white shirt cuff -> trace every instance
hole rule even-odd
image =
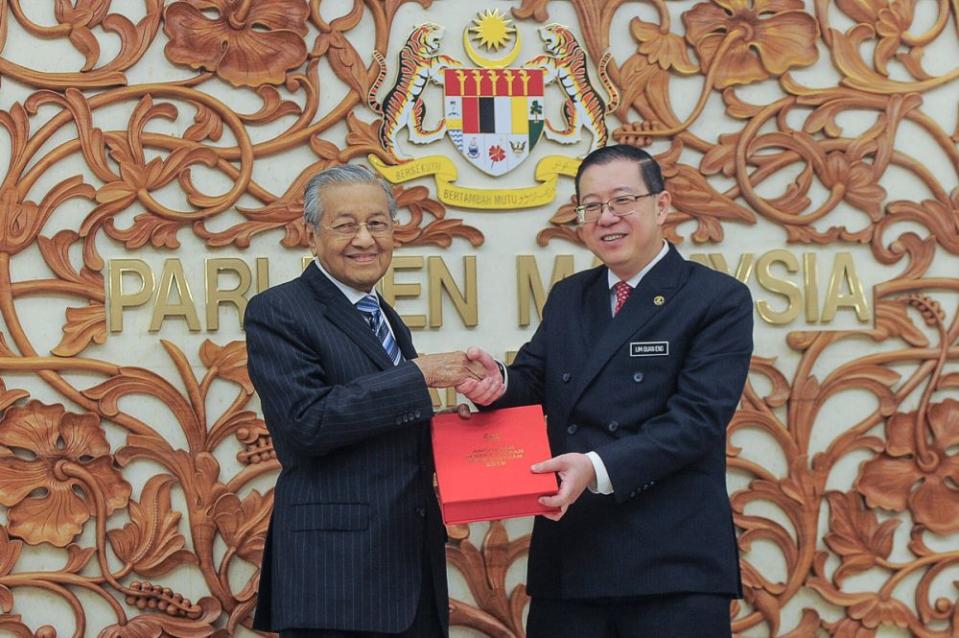
[[[613,487],[604,463],[599,455],[594,451],[586,452],[586,454],[593,466],[596,477],[595,485],[591,484],[587,487],[591,492],[606,495],[613,493]]]
[[[502,378],[504,386],[504,394],[508,387],[508,371],[506,365],[498,360],[495,361],[499,368]]]

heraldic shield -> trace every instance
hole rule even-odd
[[[545,124],[544,107],[544,74],[542,69],[514,69],[458,68],[444,70],[444,101],[446,130],[455,145],[466,159],[485,173],[496,176],[507,173],[526,159],[540,138]]]

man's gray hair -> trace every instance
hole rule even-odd
[[[382,178],[365,166],[354,164],[345,164],[332,167],[324,170],[310,178],[304,190],[304,221],[317,230],[324,214],[320,197],[322,189],[334,185],[371,184],[379,186],[385,193],[388,203],[389,217],[395,220],[397,212],[397,205],[390,185]]]

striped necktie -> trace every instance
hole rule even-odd
[[[381,310],[376,295],[368,294],[357,302],[355,306],[365,317],[374,333],[382,344],[388,356],[395,366],[403,359],[398,345],[388,325],[385,317]]]

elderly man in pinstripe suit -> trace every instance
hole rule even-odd
[[[245,317],[250,371],[282,469],[277,481],[274,508],[263,561],[254,629],[279,631],[281,638],[312,638],[402,636],[412,638],[430,638],[447,635],[448,607],[444,552],[445,534],[432,486],[433,469],[428,427],[433,411],[428,387],[457,387],[469,378],[495,390],[502,381],[498,373],[487,378],[483,367],[457,352],[417,357],[407,327],[373,289],[391,262],[396,204],[389,186],[364,167],[344,164],[313,176],[306,187],[304,206],[307,235],[316,259],[299,278],[261,293],[250,300]]]

